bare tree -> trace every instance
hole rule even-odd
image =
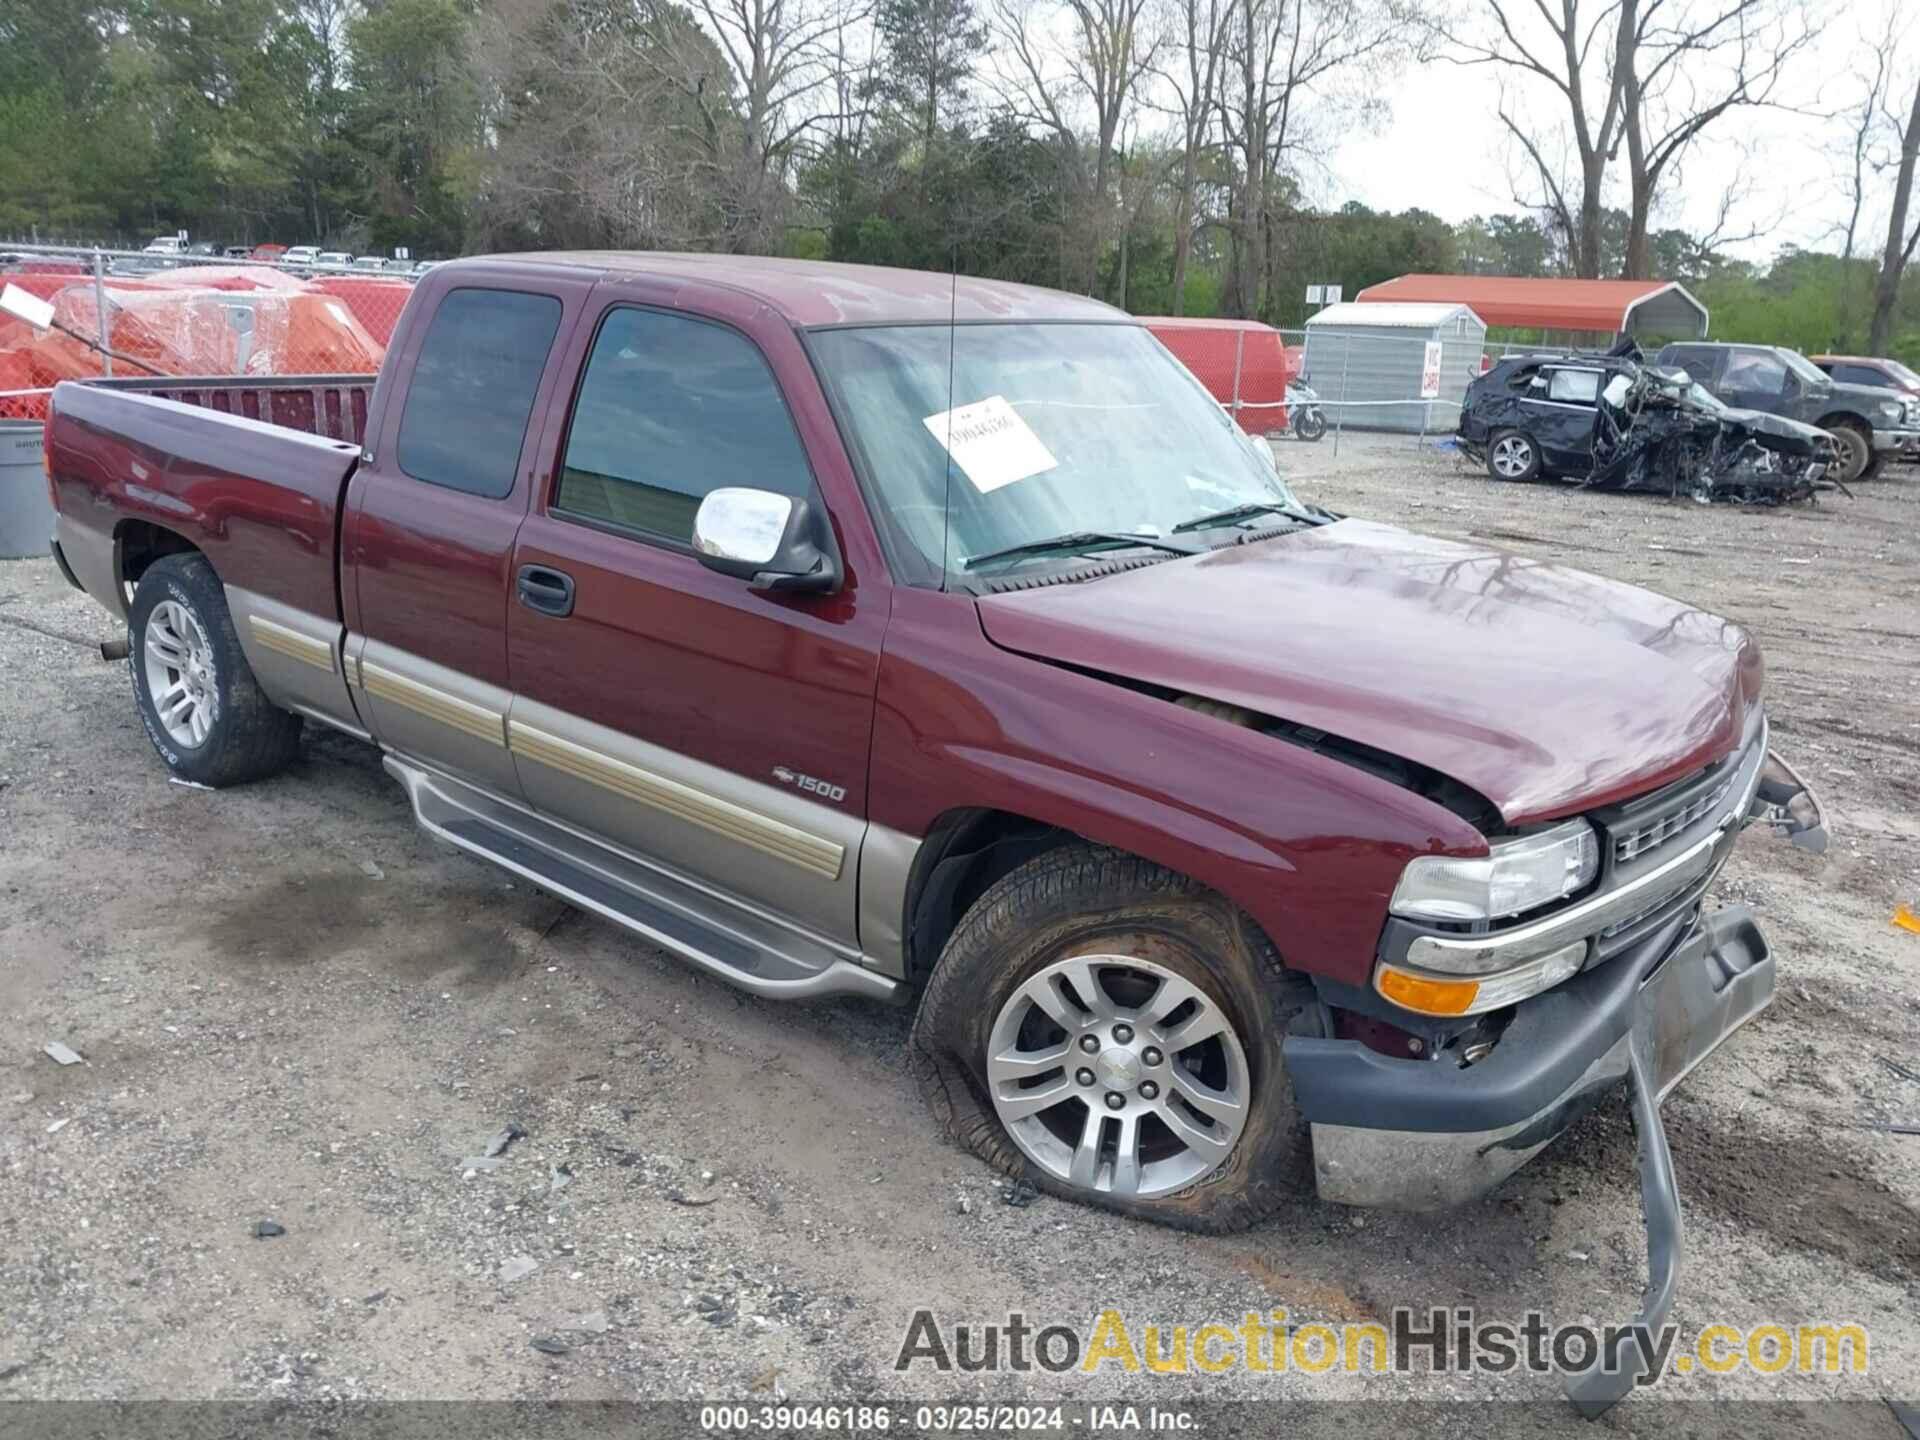
[[[1563,237],[1576,276],[1597,278],[1604,264],[1603,209],[1608,168],[1625,148],[1630,200],[1624,266],[1627,277],[1644,278],[1651,270],[1649,228],[1662,184],[1672,179],[1684,154],[1706,129],[1737,107],[1770,104],[1812,32],[1799,18],[1795,0],[1476,0],[1465,12],[1426,22],[1441,57],[1456,64],[1496,68],[1518,83],[1502,89],[1497,117],[1524,159],[1537,191],[1515,197],[1543,211]],[[1557,132],[1569,141],[1564,166],[1553,143],[1530,122],[1523,103],[1525,86],[1545,87],[1556,95],[1566,122]]]
[[[1867,195],[1867,178],[1874,140],[1883,120],[1883,109],[1889,89],[1896,42],[1895,24],[1890,20],[1885,35],[1878,44],[1868,42],[1859,47],[1874,60],[1872,74],[1856,76],[1863,84],[1858,105],[1846,113],[1851,123],[1843,158],[1848,174],[1848,215],[1842,230],[1842,260],[1850,261],[1855,256],[1859,227]]]
[[[1048,27],[1061,14],[1034,0],[995,0],[993,27],[1003,47],[1003,61],[1013,74],[1000,74],[1000,89],[1019,115],[1051,132],[1077,163],[1093,243],[1085,248],[1081,281],[1088,294],[1095,288],[1100,260],[1113,219],[1108,213],[1109,182],[1117,138],[1155,56],[1156,40],[1147,23],[1148,0],[1064,0],[1071,40],[1065,46],[1052,41]],[[1085,114],[1093,121],[1090,146],[1076,122]]]
[[[1250,316],[1259,314],[1274,218],[1270,210],[1275,188],[1302,136],[1305,102],[1343,72],[1352,77],[1372,62],[1387,58],[1397,45],[1397,24],[1390,6],[1377,0],[1230,0],[1224,47],[1227,64],[1218,109],[1226,142],[1236,161],[1237,194],[1229,224],[1232,245],[1224,302],[1229,313]]]
[[[1167,109],[1179,127],[1178,171],[1173,194],[1173,241],[1171,314],[1183,315],[1186,283],[1194,235],[1197,191],[1201,160],[1213,147],[1227,28],[1231,11],[1230,0],[1170,0],[1168,53],[1155,68],[1173,102]]]
[[[789,195],[787,182],[798,147],[811,128],[832,121],[840,113],[830,103],[836,76],[834,53],[848,26],[870,13],[870,8],[824,0],[694,0],[690,8],[725,61],[731,80],[731,95],[712,93],[705,46],[689,42],[682,27],[666,26],[672,58],[658,69],[708,114],[711,138],[731,130],[733,155],[714,157],[727,182],[729,219],[727,248],[745,251],[768,250],[777,238]],[[664,18],[676,8],[667,0],[634,0]],[[728,108],[737,124],[722,124]]]
[[[1813,33],[1794,12],[1780,12],[1774,0],[1708,0],[1708,12],[1697,16],[1680,0],[1619,0],[1616,63],[1623,71],[1622,112],[1630,185],[1629,221],[1624,268],[1625,278],[1650,278],[1649,225],[1661,184],[1701,133],[1736,107],[1769,105],[1797,54],[1810,42]]]
[[[1428,30],[1439,43],[1438,57],[1459,65],[1500,69],[1515,79],[1539,81],[1557,93],[1566,110],[1577,189],[1564,175],[1555,155],[1527,119],[1515,91],[1502,84],[1496,110],[1499,121],[1525,157],[1540,189],[1535,196],[1515,195],[1522,203],[1544,210],[1564,240],[1575,275],[1589,279],[1599,276],[1602,256],[1602,194],[1606,169],[1619,144],[1623,119],[1625,78],[1629,68],[1617,53],[1621,35],[1631,32],[1621,21],[1621,9],[1634,0],[1588,0],[1584,14],[1581,0],[1473,0],[1446,17],[1427,20]],[[1513,16],[1536,11],[1545,34]]]
[[[1920,222],[1908,229],[1916,160],[1920,158],[1920,81],[1916,81],[1912,104],[1900,134],[1900,149],[1885,245],[1875,287],[1873,311],[1869,331],[1869,353],[1876,355],[1885,354],[1902,277],[1920,239]]]

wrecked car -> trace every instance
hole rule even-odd
[[[1564,478],[1590,488],[1652,492],[1707,501],[1778,503],[1805,500],[1838,483],[1829,478],[1841,456],[1832,434],[1783,416],[1729,407],[1682,372],[1643,364],[1630,347],[1605,355],[1510,357],[1475,379],[1466,392],[1457,436],[1464,451],[1483,462],[1494,479]]]
[[[1664,346],[1653,360],[1660,368],[1682,370],[1722,401],[1746,413],[1762,413],[1815,426],[1832,434],[1841,448],[1832,476],[1843,484],[1873,476],[1884,460],[1898,454],[1920,437],[1920,402],[1888,389],[1831,377],[1802,355],[1786,347],[1745,343],[1677,342]]]
[[[1192,376],[1134,319],[1092,300],[994,281],[722,255],[554,254],[454,260],[421,279],[367,402],[299,404],[236,380],[221,409],[195,407],[210,382],[70,382],[57,388],[44,438],[60,568],[129,628],[131,700],[164,766],[210,787],[266,778],[294,764],[307,722],[377,745],[424,830],[767,1000],[857,995],[915,1006],[910,1059],[938,1125],[989,1163],[1059,1197],[1197,1231],[1238,1231],[1314,1192],[1343,1204],[1428,1208],[1466,1202],[1504,1180],[1607,1094],[1632,1098],[1651,1253],[1650,1323],[1663,1320],[1680,1266],[1679,1201],[1658,1108],[1668,1092],[1773,998],[1776,959],[1751,910],[1710,905],[1707,893],[1750,820],[1820,842],[1820,807],[1772,749],[1759,648],[1742,628],[1675,599],[1483,545],[1436,539],[1307,506]],[[1618,1353],[1579,1392],[1600,1408],[1633,1384]]]

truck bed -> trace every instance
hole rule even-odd
[[[263,421],[273,425],[324,437],[364,444],[368,409],[376,375],[337,375],[253,377],[141,377],[87,381],[92,388],[136,393]]]
[[[117,613],[124,613],[124,549],[138,543],[143,522],[187,539],[207,555],[224,582],[317,615],[339,616],[336,564],[337,523],[345,486],[359,458],[373,376],[137,379],[63,383],[51,397],[47,442],[58,484],[55,499],[60,552],[81,587]]]

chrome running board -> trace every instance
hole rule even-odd
[[[435,837],[497,865],[644,938],[742,990],[772,999],[803,999],[836,995],[858,995],[881,1000],[897,999],[901,984],[862,966],[827,944],[388,752],[383,764],[407,791],[419,827]]]

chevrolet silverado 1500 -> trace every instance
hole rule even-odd
[[[1750,817],[1819,840],[1813,799],[1770,751],[1759,651],[1741,628],[1675,600],[1478,545],[1444,542],[1307,506],[1147,330],[1097,302],[996,282],[760,259],[619,253],[459,260],[420,281],[363,410],[366,381],[65,383],[54,394],[46,444],[60,565],[128,626],[133,697],[166,766],[210,786],[260,779],[290,764],[307,720],[377,743],[425,828],[761,996],[912,999],[914,1068],[949,1131],[997,1166],[1059,1195],[1199,1230],[1242,1228],[1312,1189],[1346,1204],[1428,1206],[1465,1201],[1500,1181],[1622,1081],[1635,1108],[1652,1257],[1648,1314],[1663,1317],[1679,1262],[1679,1212],[1658,1100],[1772,996],[1775,958],[1747,910],[1704,911],[1703,897]],[[1619,1356],[1583,1398],[1604,1405],[1631,1381]]]

